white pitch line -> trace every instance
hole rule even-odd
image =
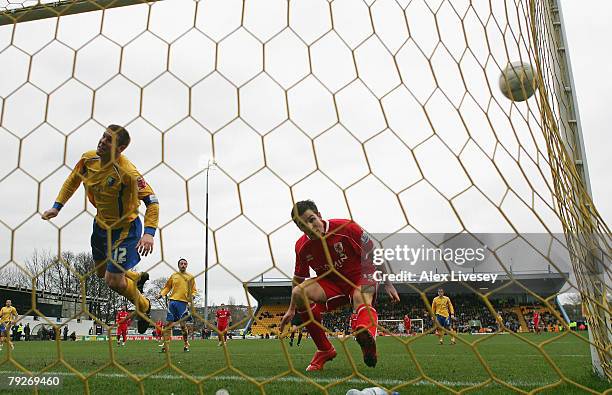
[[[312,381],[321,384],[326,384],[341,381],[344,383],[367,384],[371,383],[358,378],[353,378],[343,381],[343,377],[327,377],[315,378],[311,377]],[[250,382],[242,376],[236,376],[219,375],[208,378],[207,381],[235,381]],[[551,383],[539,382],[509,381],[504,382],[516,387],[538,387],[550,384]],[[448,386],[468,387],[480,384],[482,382],[465,382],[442,380],[435,380],[439,383]],[[370,378],[376,383],[388,386],[393,386],[403,384],[408,380],[382,379]],[[177,380],[186,380],[183,376],[164,374],[157,374],[147,377],[147,379]],[[276,379],[271,382],[285,382],[306,383],[309,381],[300,377],[290,376],[285,376]],[[114,378],[130,378],[124,374],[110,373],[98,373],[91,377]],[[76,377],[76,374],[69,372],[45,372],[40,374]],[[429,381],[422,380],[409,386],[434,386],[435,384]],[[255,381],[262,382],[270,379],[272,377],[252,377]],[[0,374],[18,373],[23,374],[23,372],[11,371],[0,371]],[[204,379],[204,376],[190,376],[197,381]],[[489,385],[496,385],[495,382]]]

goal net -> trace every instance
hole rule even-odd
[[[293,278],[294,242],[301,235],[287,214],[294,202],[313,198],[325,218],[351,218],[382,242],[407,234],[421,236],[437,247],[454,234],[508,234],[487,246],[493,272],[501,276],[495,288],[460,276],[451,296],[465,297],[465,320],[478,319],[490,326],[514,326],[510,338],[533,349],[550,375],[529,385],[528,391],[559,386],[586,389],[585,375],[568,374],[563,361],[547,355],[547,343],[519,336],[520,326],[528,326],[532,311],[520,306],[518,298],[549,312],[551,324],[567,329],[556,336],[590,348],[596,370],[610,379],[610,230],[588,195],[585,161],[557,0],[333,0],[214,0],[13,2],[0,1],[0,144],[4,149],[0,164],[0,276],[1,284],[31,290],[33,298],[63,298],[61,318],[48,321],[59,330],[77,320],[89,320],[96,331],[114,330],[114,313],[122,303],[95,274],[83,253],[89,251],[91,223],[96,211],[80,188],[52,222],[39,220],[84,152],[93,149],[108,124],[125,125],[133,139],[125,153],[151,185],[160,201],[160,216],[153,254],[142,259],[137,269],[148,271],[156,281],[175,272],[178,258],[187,256],[199,290],[206,288],[209,305],[231,301],[246,306],[240,319],[233,318],[230,329],[239,329],[255,317],[248,284],[264,277]],[[251,391],[265,391],[270,384],[283,393],[293,376],[324,392],[351,387],[349,381],[374,375],[361,364],[346,365],[346,379],[313,381],[284,347],[278,346],[273,354],[291,361],[270,375],[234,366],[231,347],[218,356],[219,370],[205,372],[164,359],[154,372],[169,371],[201,391],[219,375],[243,380]],[[488,366],[492,363],[480,354],[490,340],[458,339],[474,356],[473,366],[480,369],[473,382],[452,384],[457,391],[497,384],[512,391],[522,384]],[[517,60],[533,67],[538,90],[523,103],[507,99],[498,88],[501,71]],[[61,351],[56,356],[85,387],[108,367],[113,375],[127,375],[142,392],[150,373],[117,363],[112,349],[104,365],[69,364]],[[458,268],[442,261],[428,281],[401,280],[402,288],[431,319],[431,301],[438,287],[451,284],[432,277]],[[571,330],[555,304],[561,292],[580,296],[589,336]],[[446,390],[444,378],[432,378],[426,365],[415,362],[413,376],[379,383],[386,388],[400,388],[424,382]],[[406,360],[418,361],[418,338],[397,338],[398,349],[406,350]],[[262,319],[273,334],[284,311],[273,303]],[[197,310],[193,315],[199,328],[207,326],[214,336],[214,317]],[[19,313],[47,320],[42,308],[27,302]],[[19,358],[9,353],[4,369],[20,366]],[[564,285],[551,290],[541,285],[552,277]],[[394,320],[380,321],[381,327],[397,333]],[[499,295],[518,295],[512,304],[499,302]],[[540,234],[546,242],[535,242],[525,234]],[[36,372],[47,366],[32,364],[23,369]],[[561,251],[569,263],[564,266],[555,251]],[[434,333],[436,326],[422,328],[420,333]],[[462,266],[464,272],[477,273],[477,268]],[[204,271],[205,250],[210,260]],[[215,172],[207,167],[215,158]],[[348,316],[338,320],[348,326]]]

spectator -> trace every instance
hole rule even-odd
[[[63,331],[63,340],[66,341],[68,340],[68,326],[66,326],[68,325],[64,326]]]
[[[18,337],[18,326],[14,325],[12,328],[12,340],[13,342],[17,341]]]
[[[25,341],[30,341],[31,327],[30,329],[29,323],[27,323],[24,329],[25,339]]]
[[[70,335],[71,342],[72,341],[76,341],[76,334],[74,330]]]

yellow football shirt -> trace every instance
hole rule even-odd
[[[175,272],[167,281],[160,294],[165,297],[171,291],[169,298],[172,300],[187,302],[191,302],[194,296],[197,292],[193,275],[186,273]]]
[[[56,199],[55,207],[59,209],[69,200],[81,183],[84,184],[88,198],[97,210],[96,221],[101,228],[119,229],[129,225],[138,215],[138,208],[141,200],[145,202],[146,208],[144,225],[146,233],[154,234],[158,224],[159,210],[158,200],[153,190],[136,168],[124,155],[120,155],[115,162],[102,165],[101,160],[95,151],[89,151],[84,153],[79,161],[63,185]]]
[[[0,323],[5,324],[14,320],[18,315],[16,310],[14,306],[9,307],[5,306],[0,309]]]
[[[436,296],[432,302],[432,309],[434,314],[443,316],[444,317],[448,317],[450,312],[450,315],[454,315],[454,308],[450,300],[447,296]]]

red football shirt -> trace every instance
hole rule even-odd
[[[216,315],[217,323],[220,325],[226,325],[229,321],[231,316],[229,310],[225,309],[220,309],[216,311]]]
[[[410,329],[411,325],[411,321],[410,317],[404,317],[404,327],[406,330]]]
[[[325,226],[325,241],[335,269],[340,273],[353,281],[360,277],[370,277],[375,270],[370,258],[368,255],[373,248],[373,243],[368,234],[357,224],[351,220],[341,219],[332,219],[324,222]],[[294,275],[301,278],[310,278],[309,268],[313,269],[317,276],[324,274],[330,269],[325,253],[322,239],[311,239],[305,234],[295,243],[296,261]],[[325,277],[329,279],[337,278],[335,272]]]
[[[357,320],[357,315],[356,313],[352,313],[350,318],[350,322],[351,330],[354,331],[355,331]]]
[[[129,319],[130,313],[127,311],[119,311],[116,316],[116,322],[118,326],[118,327],[123,329],[128,327],[130,323],[130,317]]]
[[[540,317],[539,318],[539,314],[538,312],[534,312],[533,316],[533,320],[534,322],[538,322]]]

